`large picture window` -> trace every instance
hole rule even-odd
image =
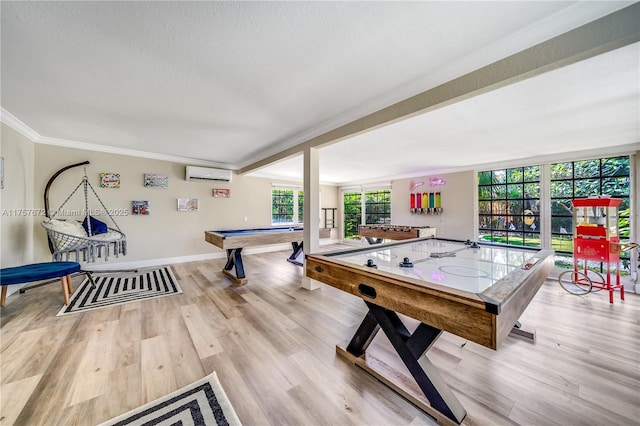
[[[478,189],[479,235],[481,240],[536,247],[541,247],[541,222],[544,222],[545,238],[549,239],[551,247],[556,251],[556,264],[568,267],[573,267],[573,199],[597,196],[608,196],[622,199],[619,214],[618,226],[620,239],[628,242],[630,235],[630,205],[631,169],[629,156],[620,156],[585,160],[553,163],[546,165],[544,181],[548,184],[548,195],[541,192],[541,171],[543,166],[538,165],[532,166],[484,171],[478,172]],[[631,252],[621,253],[622,270],[629,270]],[[550,214],[541,214],[541,202],[548,202]],[[603,265],[591,265],[590,267],[602,269]]]
[[[621,240],[629,240],[630,196],[630,160],[629,156],[556,163],[550,165],[551,230],[551,245],[557,254],[566,256],[569,264],[573,255],[573,214],[572,199],[604,195],[622,199],[619,209],[619,236]],[[622,262],[628,266],[629,260],[629,253],[622,253]]]
[[[382,224],[391,222],[391,189],[372,189],[363,191],[351,191],[343,193],[344,219],[344,238],[347,239],[357,237],[359,225],[364,224]]]
[[[381,224],[390,223],[391,219],[391,190],[379,190],[377,191],[369,191],[365,193],[365,224]]]
[[[535,247],[541,247],[540,232],[540,166],[529,166],[514,168],[479,172],[478,177],[479,223],[479,234],[481,240],[517,245],[523,245]]]
[[[293,187],[289,188],[285,187],[272,187],[272,224],[274,225],[299,224],[303,222],[303,206],[304,194],[301,189]]]
[[[346,192],[343,194],[344,212],[344,238],[347,239],[358,235],[358,228],[362,221],[362,192]]]

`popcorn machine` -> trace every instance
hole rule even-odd
[[[585,279],[590,281],[593,288],[609,290],[609,301],[613,304],[613,293],[616,289],[620,289],[620,298],[624,301],[624,287],[620,282],[620,252],[622,246],[619,241],[618,228],[618,208],[623,200],[609,197],[600,197],[596,198],[576,199],[572,201],[574,213],[573,221],[574,229],[574,247],[573,251],[574,261],[574,281]],[[597,273],[603,280],[595,281],[587,277],[587,261],[593,261],[607,264],[606,278]],[[615,283],[612,283],[612,274],[611,265],[615,263]],[[582,260],[583,268],[579,267]]]

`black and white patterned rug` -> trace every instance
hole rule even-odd
[[[94,275],[95,288],[93,288],[88,278],[85,279],[71,296],[69,305],[62,308],[58,316],[87,311],[104,307],[122,304],[130,302],[183,293],[170,267],[155,268],[124,273],[116,273],[105,275]]]
[[[242,425],[218,379],[217,374],[213,373],[179,390],[112,419],[98,426],[142,425],[166,425],[231,426]]]

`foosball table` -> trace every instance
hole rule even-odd
[[[384,240],[404,240],[416,238],[432,237],[436,237],[436,228],[432,228],[428,226],[409,226],[385,224],[368,224],[368,225],[359,225],[359,234],[367,240],[371,244],[381,243]]]

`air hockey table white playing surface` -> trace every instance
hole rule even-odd
[[[335,258],[352,264],[372,267],[394,274],[473,293],[481,293],[516,269],[522,268],[525,264],[537,261],[536,252],[515,247],[510,247],[467,243],[434,239],[429,239],[409,244],[385,246],[335,256]]]

